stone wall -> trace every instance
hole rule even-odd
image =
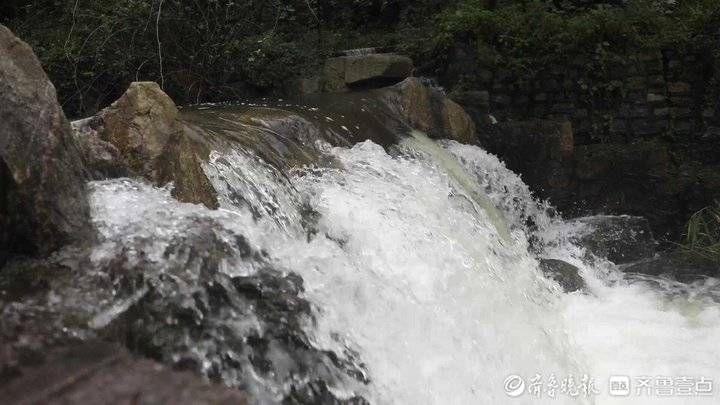
[[[665,51],[634,55],[622,60],[601,63],[597,60],[574,59],[562,66],[554,65],[536,74],[536,80],[519,80],[511,75],[482,68],[482,62],[465,54],[451,62],[455,83],[474,83],[452,87],[451,96],[468,110],[480,127],[480,139],[485,148],[503,158],[511,169],[520,172],[539,196],[549,199],[568,216],[603,212],[645,215],[650,219],[656,233],[674,240],[691,213],[709,204],[720,195],[720,102],[714,84],[717,74],[709,51],[698,54]],[[572,126],[571,145],[568,152],[567,135],[559,142],[557,125],[547,123],[554,122]]]

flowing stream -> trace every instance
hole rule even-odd
[[[96,264],[123,251],[127,263],[145,261],[153,264],[145,276],[162,303],[180,296],[179,305],[213,330],[197,334],[186,328],[171,338],[185,344],[163,349],[169,362],[190,356],[201,372],[248,391],[258,403],[280,403],[296,385],[316,378],[327,382],[326,397],[315,397],[318,403],[429,404],[673,404],[720,403],[715,386],[709,396],[701,396],[707,379],[720,384],[720,300],[717,293],[718,280],[706,279],[688,285],[655,278],[626,278],[613,263],[590,256],[572,237],[583,225],[554,216],[551,207],[533,199],[526,185],[494,156],[475,146],[431,140],[416,131],[398,135],[399,142],[382,146],[370,140],[336,147],[318,139],[310,145],[323,163],[279,168],[251,149],[241,146],[212,152],[203,169],[219,194],[221,208],[215,211],[171,199],[168,189],[159,189],[136,180],[122,179],[92,183],[93,218],[104,239],[92,255]],[[298,296],[310,309],[283,314],[281,303],[266,309],[272,316],[241,312],[244,304],[218,305],[210,317],[198,302],[212,303],[216,286],[235,280],[266,276],[264,272],[302,279],[281,291],[298,289]],[[561,259],[580,268],[587,290],[568,294],[539,270],[539,257]],[[138,288],[96,315],[95,322],[104,326],[148,292]],[[233,336],[247,343],[250,336],[272,336],[263,345],[263,361],[231,344]],[[223,244],[217,259],[199,253],[209,233]],[[184,266],[182,276],[171,272],[168,264],[195,255],[204,257],[198,266]],[[610,393],[610,378],[628,378],[632,385],[628,395]],[[307,354],[299,357],[286,346],[298,335]],[[152,329],[157,336],[183,317],[168,314],[162,328]],[[201,284],[209,260],[217,271],[211,283]],[[341,117],[318,111],[320,122],[343,121]],[[638,379],[651,378],[651,391],[637,390]],[[327,360],[308,360],[312,353],[330,354]],[[227,293],[222,298],[231,303],[245,298]],[[290,339],[276,331],[296,327]],[[673,393],[659,390],[669,378]],[[343,124],[343,131],[356,131],[355,125]]]

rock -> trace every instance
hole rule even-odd
[[[407,57],[394,54],[369,54],[371,55],[353,56],[346,57],[345,64],[345,83],[351,87],[361,85],[367,82],[377,81],[381,82],[398,82],[408,77],[412,74],[413,66],[412,60]]]
[[[78,404],[82,403],[151,404],[167,403],[180,404],[220,404],[231,403],[240,405],[248,403],[248,397],[241,391],[206,382],[200,377],[187,372],[174,371],[154,361],[134,357],[119,345],[97,341],[78,343],[53,350],[46,354],[47,360],[44,364],[21,369],[22,376],[7,384],[0,384],[0,394],[4,400],[10,403],[57,403]]]
[[[425,132],[431,137],[452,139],[462,143],[472,144],[476,142],[477,138],[475,125],[469,115],[458,104],[451,100],[438,90],[423,84],[419,78],[409,78],[394,86],[380,90],[382,98],[392,112],[412,128]]]
[[[376,88],[396,83],[410,76],[413,70],[413,64],[411,59],[404,56],[388,53],[374,54],[347,56],[329,58],[325,63],[322,74],[323,90],[327,92],[337,92],[346,91],[352,88]]]
[[[168,365],[202,374],[211,380],[247,390],[252,396],[281,398],[277,402],[300,404],[365,404],[361,398],[334,397],[335,388],[367,383],[366,373],[357,354],[332,352],[316,347],[305,331],[306,325],[315,323],[310,303],[304,297],[302,278],[286,269],[276,268],[266,253],[247,240],[244,236],[202,210],[173,207],[173,203],[151,209],[134,207],[134,221],[122,225],[100,224],[104,240],[102,257],[91,257],[91,252],[79,252],[65,259],[66,267],[55,269],[56,276],[49,279],[48,292],[35,294],[14,302],[5,302],[0,294],[0,373],[20,375],[25,367],[52,363],[47,354],[55,347],[62,347],[77,341],[102,339],[120,342],[136,353],[159,360]],[[126,179],[123,190],[113,189],[109,197],[141,188],[149,192],[149,186]],[[165,218],[155,225],[165,232],[154,232],[155,228],[147,223]],[[147,229],[138,234],[138,227]]]
[[[98,128],[101,124],[96,116],[87,119],[76,121],[71,123],[73,131],[72,132],[78,146],[80,152],[84,159],[86,167],[89,172],[92,179],[97,180],[129,176],[130,171],[123,157],[120,152],[112,143],[102,140],[98,133]]]
[[[579,268],[564,261],[556,259],[546,259],[544,258],[539,261],[541,270],[546,277],[558,282],[565,292],[573,292],[586,289],[586,283],[579,273]]]
[[[326,92],[337,92],[346,91],[347,87],[345,81],[345,57],[340,57],[338,58],[331,58],[326,61],[323,68],[323,75],[322,79],[323,89]]]
[[[705,277],[716,277],[720,276],[720,264],[707,261],[692,261],[685,259],[681,254],[665,253],[661,253],[653,257],[641,260],[621,267],[622,271],[629,274],[640,274],[654,276],[664,276],[669,277],[683,281],[692,281],[698,278]]]
[[[645,217],[622,215],[624,216],[610,216],[605,215],[576,219],[580,223],[586,225],[580,233],[579,242],[595,255],[605,258],[616,264],[622,264],[653,257],[656,250],[657,243],[650,228],[649,221]]]
[[[0,24],[0,267],[9,256],[20,254],[47,254],[66,244],[93,238],[93,233],[89,218],[89,209],[86,197],[85,182],[87,177],[80,154],[72,136],[70,126],[57,100],[56,92],[30,47],[12,34],[8,29]]]
[[[121,98],[95,116],[73,123],[75,137],[94,180],[130,176],[141,176],[159,186],[174,182],[173,196],[183,202],[202,204],[212,209],[218,208],[216,192],[202,169],[202,162],[207,160],[211,146],[194,127],[183,122],[173,101],[153,82],[136,82],[131,84]]]
[[[173,182],[172,196],[180,201],[198,204],[202,204],[211,209],[217,209],[219,205],[216,191],[202,168],[202,163],[208,160],[210,148],[199,132],[193,126],[185,125],[182,133],[170,139],[163,153],[158,159],[156,168],[157,172],[157,184],[164,184]]]
[[[98,132],[101,139],[112,144],[118,149],[130,171],[151,179],[155,177],[155,162],[163,152],[169,140],[182,133],[183,129],[179,117],[179,111],[171,99],[153,82],[133,82],[122,96],[110,106],[99,112],[96,116],[99,128]]]

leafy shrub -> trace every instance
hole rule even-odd
[[[629,0],[625,2],[502,1],[496,9],[488,9],[482,0],[464,0],[453,2],[440,13],[422,30],[415,33],[426,33],[425,37],[405,43],[407,50],[422,59],[439,58],[460,43],[472,44],[483,62],[498,70],[506,71],[509,76],[532,76],[552,63],[563,64],[574,56],[584,56],[591,60],[604,60],[621,59],[629,54],[670,48],[677,49],[692,46],[699,32],[719,21],[717,11],[720,5],[714,0],[688,0],[678,4],[659,0]],[[573,7],[557,7],[561,3],[573,3]],[[587,70],[594,70],[601,67],[595,65]]]
[[[720,263],[720,202],[716,202],[714,206],[708,206],[695,213],[690,219],[687,224],[683,242],[680,250],[686,257],[692,260],[703,260]]]

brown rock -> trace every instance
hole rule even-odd
[[[97,118],[102,122],[102,128],[99,132],[101,139],[114,145],[120,152],[131,171],[144,176],[152,178],[156,160],[162,153],[171,137],[178,136],[182,131],[182,126],[179,120],[179,112],[172,100],[153,82],[136,82],[131,84],[123,96],[111,105],[97,114]]]
[[[174,182],[173,196],[183,202],[201,204],[213,209],[218,207],[216,193],[202,168],[202,164],[209,156],[210,146],[196,130],[182,121],[178,109],[170,98],[153,82],[136,82],[131,84],[121,98],[95,116],[74,123],[74,134],[94,178],[98,179],[134,175],[142,176],[159,186]]]
[[[475,124],[467,113],[456,103],[440,92],[424,84],[417,78],[408,78],[402,82],[389,88],[381,90],[384,101],[395,114],[412,127],[427,133],[430,137],[451,139],[468,144],[475,143],[477,139]]]
[[[11,33],[8,29],[0,24],[0,265],[8,255],[19,254],[50,253],[65,244],[88,238],[93,234],[89,219],[89,209],[85,192],[86,175],[78,149],[71,135],[70,126],[57,100],[56,92],[30,47]]]
[[[202,162],[207,161],[210,151],[209,147],[198,132],[192,126],[185,126],[184,131],[180,134],[170,139],[164,152],[157,161],[157,182],[162,185],[172,181],[174,186],[172,194],[179,201],[191,203],[202,204],[211,209],[217,209],[219,205],[216,191],[202,169]]]

